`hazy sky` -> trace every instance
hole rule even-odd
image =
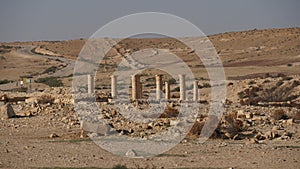
[[[292,27],[300,27],[300,0],[189,0],[117,0],[42,0],[0,0],[0,41],[22,41],[45,40],[56,40],[88,38],[96,31],[107,23],[113,20],[126,15],[139,12],[161,12],[173,14],[188,20],[200,28],[206,35],[231,31],[235,31],[253,29]]]

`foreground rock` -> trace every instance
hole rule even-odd
[[[0,118],[2,119],[6,119],[15,117],[16,115],[11,105],[11,104],[8,103],[2,106],[1,107],[0,114]]]

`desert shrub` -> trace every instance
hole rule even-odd
[[[47,85],[51,87],[58,87],[63,86],[63,84],[61,80],[60,80],[56,77],[48,77],[46,78],[40,78],[35,81],[37,83],[42,83]]]
[[[47,73],[54,72],[58,69],[57,68],[56,66],[52,66],[48,68],[43,72],[43,74]]]
[[[287,77],[283,77],[282,80],[284,81],[288,81],[293,79],[293,77],[285,76]]]
[[[128,169],[126,165],[122,165],[119,164],[115,166],[111,169]]]
[[[179,113],[179,111],[177,109],[169,107],[167,107],[164,112],[160,115],[160,118],[168,118],[177,117]]]
[[[260,95],[261,96],[260,100],[262,101],[269,102],[284,102],[292,100],[298,97],[296,93],[294,93],[293,88],[297,85],[293,82],[291,85],[287,86],[277,86],[278,85],[279,85],[277,81],[276,85],[277,87],[273,87],[266,89],[264,89]]]
[[[271,113],[271,117],[275,119],[275,120],[279,120],[285,118],[286,116],[285,111],[281,109],[277,110],[276,110]]]
[[[203,83],[202,88],[210,88],[211,87],[210,83]]]
[[[13,82],[6,79],[2,80],[0,80],[0,84],[6,84],[11,82]]]
[[[244,92],[246,91],[242,91],[238,93],[238,97],[241,99],[248,97],[248,95]]]

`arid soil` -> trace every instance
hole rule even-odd
[[[173,126],[179,125],[176,118],[180,104],[177,100],[179,95],[178,84],[171,84],[172,100],[168,104],[168,109],[153,122],[141,123],[133,123],[114,110],[114,106],[110,101],[110,80],[109,76],[115,68],[117,62],[124,58],[129,59],[128,55],[145,48],[159,48],[166,49],[182,58],[192,69],[199,81],[200,109],[191,130],[179,144],[170,150],[153,157],[139,158],[132,158],[115,155],[99,147],[89,138],[100,134],[92,130],[88,131],[82,131],[80,123],[81,117],[74,109],[74,100],[71,89],[72,81],[72,69],[85,40],[77,40],[50,42],[24,42],[0,43],[0,81],[8,80],[13,82],[0,85],[0,168],[127,168],[299,168],[300,160],[300,53],[300,28],[290,28],[288,29],[253,30],[242,32],[232,32],[209,36],[223,63],[227,80],[226,84],[227,96],[224,106],[225,110],[222,117],[217,119],[219,124],[210,139],[203,143],[198,144],[198,138],[204,123],[217,120],[213,117],[208,115],[212,88],[209,84],[209,79],[201,61],[195,61],[195,54],[178,41],[169,38],[127,39],[120,42],[107,54],[107,58],[97,72],[96,89],[97,104],[103,110],[103,114],[97,118],[105,119],[120,135],[130,138],[139,138],[148,139],[156,132],[169,130]],[[24,75],[31,76],[33,81],[54,76],[64,85],[56,88],[42,83],[33,82],[27,92],[20,92],[20,86],[15,85]],[[163,74],[164,82],[171,79],[165,72],[154,70],[148,70],[142,73],[141,80],[144,84],[144,99],[155,90],[154,74]],[[135,106],[139,108],[146,105],[142,102],[133,102]],[[139,157],[138,153],[132,157]]]

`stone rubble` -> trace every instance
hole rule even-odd
[[[186,139],[197,138],[205,123],[213,123],[214,119],[207,114],[209,107],[208,103],[201,103],[199,115],[182,118],[178,118],[178,111],[180,107],[180,103],[172,101],[164,103],[168,107],[164,110],[158,107],[153,109],[158,114],[147,114],[147,109],[150,105],[146,101],[140,100],[133,101],[133,104],[113,102],[108,103],[105,99],[108,95],[90,94],[86,95],[82,94],[77,95],[73,98],[73,91],[69,88],[49,88],[42,92],[23,94],[25,93],[18,93],[14,95],[11,93],[4,93],[3,97],[9,98],[16,97],[29,97],[23,101],[13,104],[7,103],[1,106],[1,119],[11,118],[17,115],[24,117],[33,117],[41,115],[48,115],[50,120],[49,124],[61,123],[67,128],[80,128],[86,131],[81,133],[78,137],[84,137],[89,136],[94,137],[113,134],[125,135],[131,137],[138,137],[148,139],[164,131],[174,136],[180,136],[183,132],[179,129],[186,124],[194,124]],[[226,99],[225,106],[225,111],[221,119],[216,118],[215,120],[220,120],[217,125],[212,137],[217,138],[237,140],[248,140],[252,143],[259,143],[268,140],[283,140],[292,139],[295,133],[289,132],[289,128],[294,127],[300,123],[300,112],[298,107],[289,106],[283,107],[272,106],[272,107],[258,105],[257,103],[264,99],[258,97],[258,93],[263,91],[261,84],[256,84],[243,90],[244,94],[238,93],[240,102],[237,102]],[[298,83],[292,80],[292,86],[286,82],[281,86],[291,86],[288,90],[297,91],[299,87]],[[91,96],[95,96],[97,101],[96,103],[90,100]],[[298,99],[292,93],[293,102]],[[120,109],[129,111],[127,113],[121,112]],[[197,114],[199,112],[193,112],[191,115]],[[245,104],[245,99],[249,99]],[[91,105],[97,105],[93,108]],[[106,122],[101,124],[98,122]],[[51,138],[54,138],[54,134]]]

